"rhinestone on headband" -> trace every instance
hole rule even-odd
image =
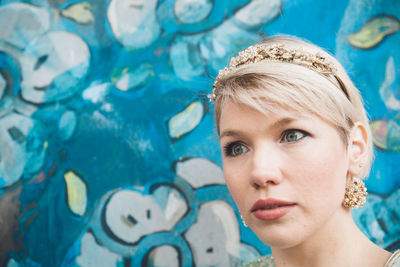
[[[284,44],[279,44],[271,46],[261,43],[249,47],[239,53],[238,56],[232,58],[228,67],[226,67],[220,71],[214,82],[212,94],[208,95],[210,102],[214,101],[216,97],[216,88],[219,81],[230,72],[239,66],[264,61],[276,61],[292,63],[306,67],[321,74],[329,75],[330,74],[336,75],[336,70],[332,63],[328,62],[325,57],[321,56],[319,53],[313,54],[300,49],[291,49],[285,48]]]

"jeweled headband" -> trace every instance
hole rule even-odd
[[[349,98],[348,94],[341,79],[336,74],[336,69],[332,63],[327,61],[327,59],[318,53],[314,54],[308,52],[301,49],[287,49],[284,44],[269,45],[261,43],[249,47],[239,53],[238,56],[232,58],[228,67],[226,67],[220,71],[214,82],[212,94],[208,95],[210,102],[214,101],[217,95],[216,89],[218,84],[223,78],[225,76],[239,66],[254,63],[266,61],[272,61],[292,63],[303,66],[323,75],[333,75],[336,79],[347,98]]]

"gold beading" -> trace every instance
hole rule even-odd
[[[249,47],[239,53],[238,56],[232,58],[228,67],[226,67],[220,71],[214,82],[212,94],[208,95],[211,103],[216,97],[216,88],[219,81],[230,72],[239,66],[265,61],[274,61],[291,63],[303,66],[324,75],[336,75],[336,68],[321,55],[319,53],[313,54],[303,50],[303,49],[287,49],[284,44],[269,45],[261,43]]]
[[[359,179],[354,177],[352,183],[346,187],[345,192],[345,197],[343,203],[344,206],[348,208],[357,208],[362,207],[365,203],[366,202],[367,190],[363,181]]]

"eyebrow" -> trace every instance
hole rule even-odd
[[[221,140],[221,138],[226,136],[235,137],[243,137],[246,135],[243,131],[239,130],[231,130],[229,129],[222,132],[219,137]],[[273,123],[269,128],[278,128],[290,123],[297,119],[296,118],[290,117],[286,117],[281,119],[280,119]]]

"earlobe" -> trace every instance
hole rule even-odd
[[[366,163],[367,159],[367,152],[368,154],[367,147],[368,139],[369,137],[367,131],[366,126],[360,122],[356,122],[353,126],[350,133],[348,154],[349,152],[349,172],[351,176],[358,176]]]

